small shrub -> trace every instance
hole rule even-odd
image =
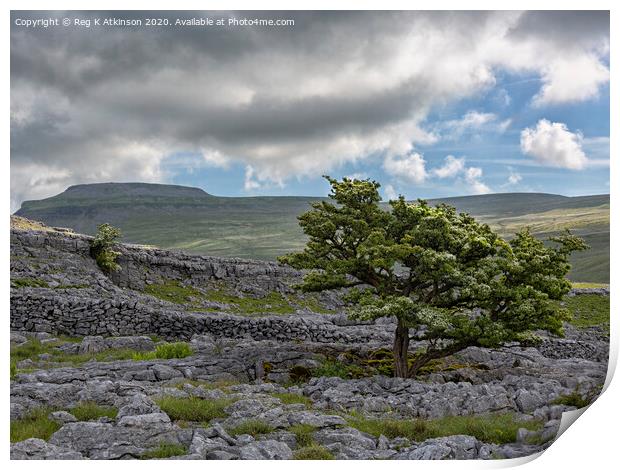
[[[146,452],[142,454],[141,459],[164,459],[172,457],[179,456],[187,454],[187,448],[181,445],[173,443],[165,442],[161,442],[157,447]]]
[[[292,367],[289,371],[289,375],[292,383],[298,383],[307,382],[312,376],[312,371],[303,366],[297,365]]]
[[[47,407],[42,407],[30,411],[27,415],[20,419],[11,421],[10,426],[10,439],[11,443],[22,441],[29,438],[39,438],[47,441],[51,436],[55,432],[62,427],[57,423],[49,419],[48,416],[54,409]]]
[[[313,376],[319,377],[323,376],[330,377],[339,377],[345,379],[358,378],[366,375],[364,371],[360,366],[346,364],[332,359],[328,359],[312,371]]]
[[[184,358],[192,355],[192,350],[188,343],[184,342],[177,342],[173,343],[167,343],[159,344],[154,351],[133,353],[133,359],[136,360],[170,359]]]
[[[274,431],[273,427],[267,423],[261,420],[257,419],[251,419],[245,421],[240,424],[229,430],[229,434],[232,436],[236,436],[244,434],[248,434],[256,438],[258,435],[270,433]]]
[[[116,262],[120,253],[112,249],[114,245],[121,236],[120,230],[106,223],[105,223],[98,226],[97,233],[91,243],[90,251],[91,255],[103,272],[108,273],[114,272],[120,270],[120,266]]]
[[[221,418],[226,416],[224,409],[235,401],[228,399],[222,399],[208,400],[195,397],[181,398],[167,396],[159,399],[155,400],[159,407],[173,420],[207,423],[215,418]]]
[[[314,426],[306,424],[296,424],[288,428],[288,431],[294,434],[296,438],[296,442],[297,448],[301,448],[310,446],[314,444],[313,434],[316,429]]]
[[[296,450],[293,455],[293,459],[298,460],[334,460],[334,457],[329,450],[324,447],[320,445],[312,445]]]
[[[102,417],[107,417],[112,419],[116,418],[118,410],[116,408],[107,406],[101,406],[94,402],[90,401],[84,401],[69,410],[79,421],[89,421],[98,419]]]

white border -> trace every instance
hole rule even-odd
[[[480,0],[466,2],[437,0],[430,2],[408,2],[404,0],[358,0],[354,2],[342,0],[299,0],[294,3],[274,0],[253,1],[247,0],[226,0],[198,1],[178,0],[174,2],[114,0],[104,2],[99,0],[89,2],[71,1],[10,1],[6,2],[1,26],[5,40],[2,49],[4,93],[4,110],[2,114],[3,166],[0,176],[4,193],[4,203],[10,213],[9,119],[10,93],[8,66],[10,54],[10,10],[82,10],[87,9],[110,10],[136,9],[143,10],[256,10],[337,10],[342,9],[379,10],[399,9],[435,10],[554,9],[559,6],[564,10],[611,10],[611,64],[618,64],[618,2],[593,0],[587,2],[567,1],[530,0],[497,2]],[[617,363],[618,351],[618,327],[615,317],[618,311],[616,298],[612,294],[611,303],[612,320],[611,327],[612,345],[606,391],[549,449],[537,458],[529,458],[506,461],[468,461],[446,462],[411,461],[382,461],[378,462],[360,461],[328,461],[320,463],[327,466],[375,468],[410,468],[456,468],[463,469],[512,467],[529,461],[528,468],[548,470],[552,468],[613,468],[619,448],[616,428],[619,422],[620,390],[618,379],[611,381]],[[138,462],[119,461],[112,464],[123,467],[145,465],[158,468],[179,465],[188,468],[220,467],[233,468],[251,467],[288,468],[292,465],[301,468],[313,468],[317,462],[290,461],[248,462],[158,461]],[[3,264],[5,268],[2,272],[2,297],[5,315],[1,346],[5,359],[9,353],[9,294],[9,221],[7,216],[1,221],[0,231]],[[5,399],[0,437],[4,460],[9,458],[8,412],[9,380],[8,361],[4,360],[0,371]],[[15,468],[30,468],[40,465],[49,468],[81,468],[85,465],[101,467],[112,462],[69,462],[65,461],[21,462],[12,461],[10,465]],[[618,81],[612,73],[611,102],[617,105],[611,107],[611,155],[617,155],[618,145],[616,141],[619,103]],[[610,187],[612,203],[611,232],[618,233],[618,221],[613,211],[616,206],[614,198],[618,175],[613,157],[610,167]],[[615,286],[617,277],[618,251],[611,243],[611,285]]]

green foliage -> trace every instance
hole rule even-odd
[[[311,210],[299,216],[300,225],[309,239],[304,251],[281,257],[280,261],[299,269],[309,269],[300,288],[308,292],[363,285],[370,287],[364,290],[352,289],[348,296],[351,317],[364,320],[393,315],[398,320],[394,354],[397,376],[413,376],[429,361],[450,355],[469,346],[496,347],[508,341],[519,341],[538,328],[562,334],[562,321],[568,318],[567,312],[552,301],[561,299],[571,287],[567,277],[570,253],[588,248],[583,241],[567,232],[551,238],[548,245],[537,239],[526,229],[519,232],[508,243],[487,226],[443,203],[434,207],[422,200],[412,205],[402,197],[390,202],[391,212],[385,211],[379,206],[379,184],[373,181],[344,179],[339,181],[326,177],[332,186],[330,197],[335,203],[324,201],[314,203]],[[429,347],[410,365],[406,364],[410,328],[425,331],[419,339],[428,341]]]
[[[258,436],[262,434],[267,434],[273,432],[275,429],[270,425],[264,421],[259,419],[249,419],[230,429],[228,431],[231,436],[238,436],[243,434],[247,434],[252,436],[256,438]]]
[[[49,419],[48,416],[54,409],[46,407],[42,407],[30,411],[25,417],[10,422],[10,439],[11,443],[22,441],[29,438],[39,438],[47,441],[51,436],[55,432],[61,427],[59,424]]]
[[[289,427],[288,431],[294,434],[296,438],[296,444],[298,448],[307,447],[315,444],[313,437],[313,433],[317,430],[314,426],[306,424],[296,424]]]
[[[107,417],[112,419],[116,418],[118,411],[116,408],[108,406],[103,406],[91,401],[86,401],[80,403],[68,411],[75,416],[80,421],[89,421],[98,419],[102,417]]]
[[[304,404],[308,408],[312,406],[312,400],[305,396],[293,393],[283,392],[285,393],[271,393],[272,396],[279,399],[282,403],[286,405],[295,404]]]
[[[334,456],[329,450],[322,446],[317,444],[309,446],[296,450],[293,455],[293,460],[334,460]]]
[[[32,287],[47,288],[49,287],[49,284],[44,280],[27,277],[23,278],[11,279],[11,287],[14,288]]]
[[[484,442],[503,444],[515,442],[517,430],[522,427],[531,430],[539,430],[543,424],[538,421],[523,421],[516,419],[515,415],[510,413],[463,416],[449,416],[437,419],[429,420],[418,419],[408,420],[376,419],[368,418],[353,412],[346,420],[350,426],[377,437],[382,434],[388,438],[405,437],[413,441],[421,442],[427,439],[460,434],[473,436]]]
[[[102,271],[108,274],[117,271],[121,269],[116,261],[120,253],[113,249],[121,235],[120,230],[107,223],[105,223],[98,226],[97,232],[94,238],[91,242],[90,253],[95,260]]]
[[[167,343],[159,344],[154,351],[133,353],[132,358],[135,360],[170,359],[183,358],[190,356],[193,352],[188,343],[184,342],[175,342],[173,343]]]
[[[142,454],[140,458],[143,459],[164,459],[178,456],[187,455],[187,448],[179,444],[172,443],[168,442],[162,442],[156,447]]]
[[[581,294],[570,297],[566,297],[562,303],[564,307],[571,315],[570,323],[579,328],[585,328],[595,326],[602,326],[609,332],[610,314],[610,297],[608,296],[593,294]]]
[[[216,418],[221,418],[226,416],[224,409],[235,401],[231,399],[218,399],[208,400],[195,397],[182,398],[166,396],[155,400],[158,406],[173,420],[193,422],[207,423]]]

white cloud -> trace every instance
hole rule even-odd
[[[384,195],[386,200],[394,200],[398,198],[398,194],[396,190],[393,185],[389,184],[384,187]]]
[[[578,170],[583,169],[588,163],[588,159],[582,148],[583,136],[579,133],[570,132],[564,123],[553,123],[545,119],[540,119],[535,128],[527,128],[522,131],[520,143],[522,152],[527,155],[534,157],[542,165]]]
[[[465,184],[467,192],[475,194],[483,194],[491,192],[491,189],[482,181],[483,171],[480,167],[466,167],[466,157],[459,158],[449,155],[444,158],[444,164],[440,167],[429,170],[429,174],[441,179],[453,178],[455,183],[460,184]]]
[[[384,161],[383,166],[386,172],[390,175],[401,179],[410,183],[423,183],[428,176],[426,171],[424,158],[419,153],[411,153],[401,158],[397,158],[389,154]]]
[[[256,190],[261,188],[260,183],[254,179],[255,177],[255,173],[254,169],[251,165],[247,165],[245,169],[244,186],[244,191],[251,191]]]
[[[457,158],[451,155],[446,156],[444,165],[442,167],[434,169],[430,172],[440,178],[448,178],[456,176],[464,170],[465,166],[465,158]]]
[[[289,178],[322,174],[380,153],[391,154],[415,182],[425,180],[424,164],[410,157],[415,145],[434,142],[444,133],[503,131],[510,123],[492,114],[474,110],[444,127],[426,129],[430,110],[492,92],[498,74],[521,74],[543,80],[535,103],[544,105],[592,99],[608,81],[608,14],[600,11],[599,18],[584,23],[587,12],[410,12],[294,12],[296,28],[216,30],[168,28],[146,32],[77,30],[34,33],[12,26],[11,38],[11,134],[11,191],[14,201],[51,195],[71,184],[98,181],[165,181],[169,174],[161,169],[167,157],[180,152],[201,152],[209,165],[224,166],[232,162],[250,166],[252,174],[244,186],[283,185]],[[65,175],[38,187],[27,174],[48,172]],[[570,19],[576,27],[565,26]],[[500,93],[505,104],[510,100]]]
[[[456,140],[468,133],[495,132],[504,133],[511,123],[511,119],[507,119],[500,121],[497,115],[493,113],[480,112],[476,111],[469,111],[459,119],[455,120],[450,120],[439,124],[440,133],[443,129],[443,137],[447,139]]]
[[[481,181],[483,174],[483,170],[478,167],[470,167],[465,170],[465,180],[473,194],[486,194],[491,192],[491,190],[486,184]]]
[[[353,180],[361,180],[368,179],[369,177],[367,173],[361,172],[357,172],[344,176],[347,178]]]
[[[537,95],[533,98],[533,102],[537,107],[549,104],[558,104],[570,102],[578,102],[597,97],[601,86],[609,81],[609,69],[594,54],[581,54],[571,57],[560,57],[551,62],[543,73],[543,86]]]
[[[511,168],[509,168],[509,175],[507,179],[507,185],[515,185],[519,183],[522,179],[522,176],[517,172],[516,172]]]

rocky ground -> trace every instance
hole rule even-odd
[[[607,372],[608,336],[604,326],[566,327],[565,338],[544,337],[542,342],[529,347],[509,345],[497,351],[471,347],[448,359],[434,362],[416,379],[389,378],[389,349],[393,323],[357,324],[345,319],[337,298],[307,299],[296,297],[290,285],[300,274],[273,264],[195,257],[136,247],[122,247],[122,274],[110,279],[103,275],[89,257],[87,238],[65,232],[43,231],[27,226],[12,230],[11,381],[11,459],[128,459],[151,458],[192,459],[489,459],[525,456],[545,449],[555,438],[563,411],[586,405],[599,392]],[[189,296],[181,302],[167,299],[147,286],[165,285],[170,279],[180,283],[164,294]],[[213,291],[214,283],[227,285],[226,295]],[[231,299],[233,295],[254,300],[242,303]],[[574,294],[609,295],[606,291]]]

